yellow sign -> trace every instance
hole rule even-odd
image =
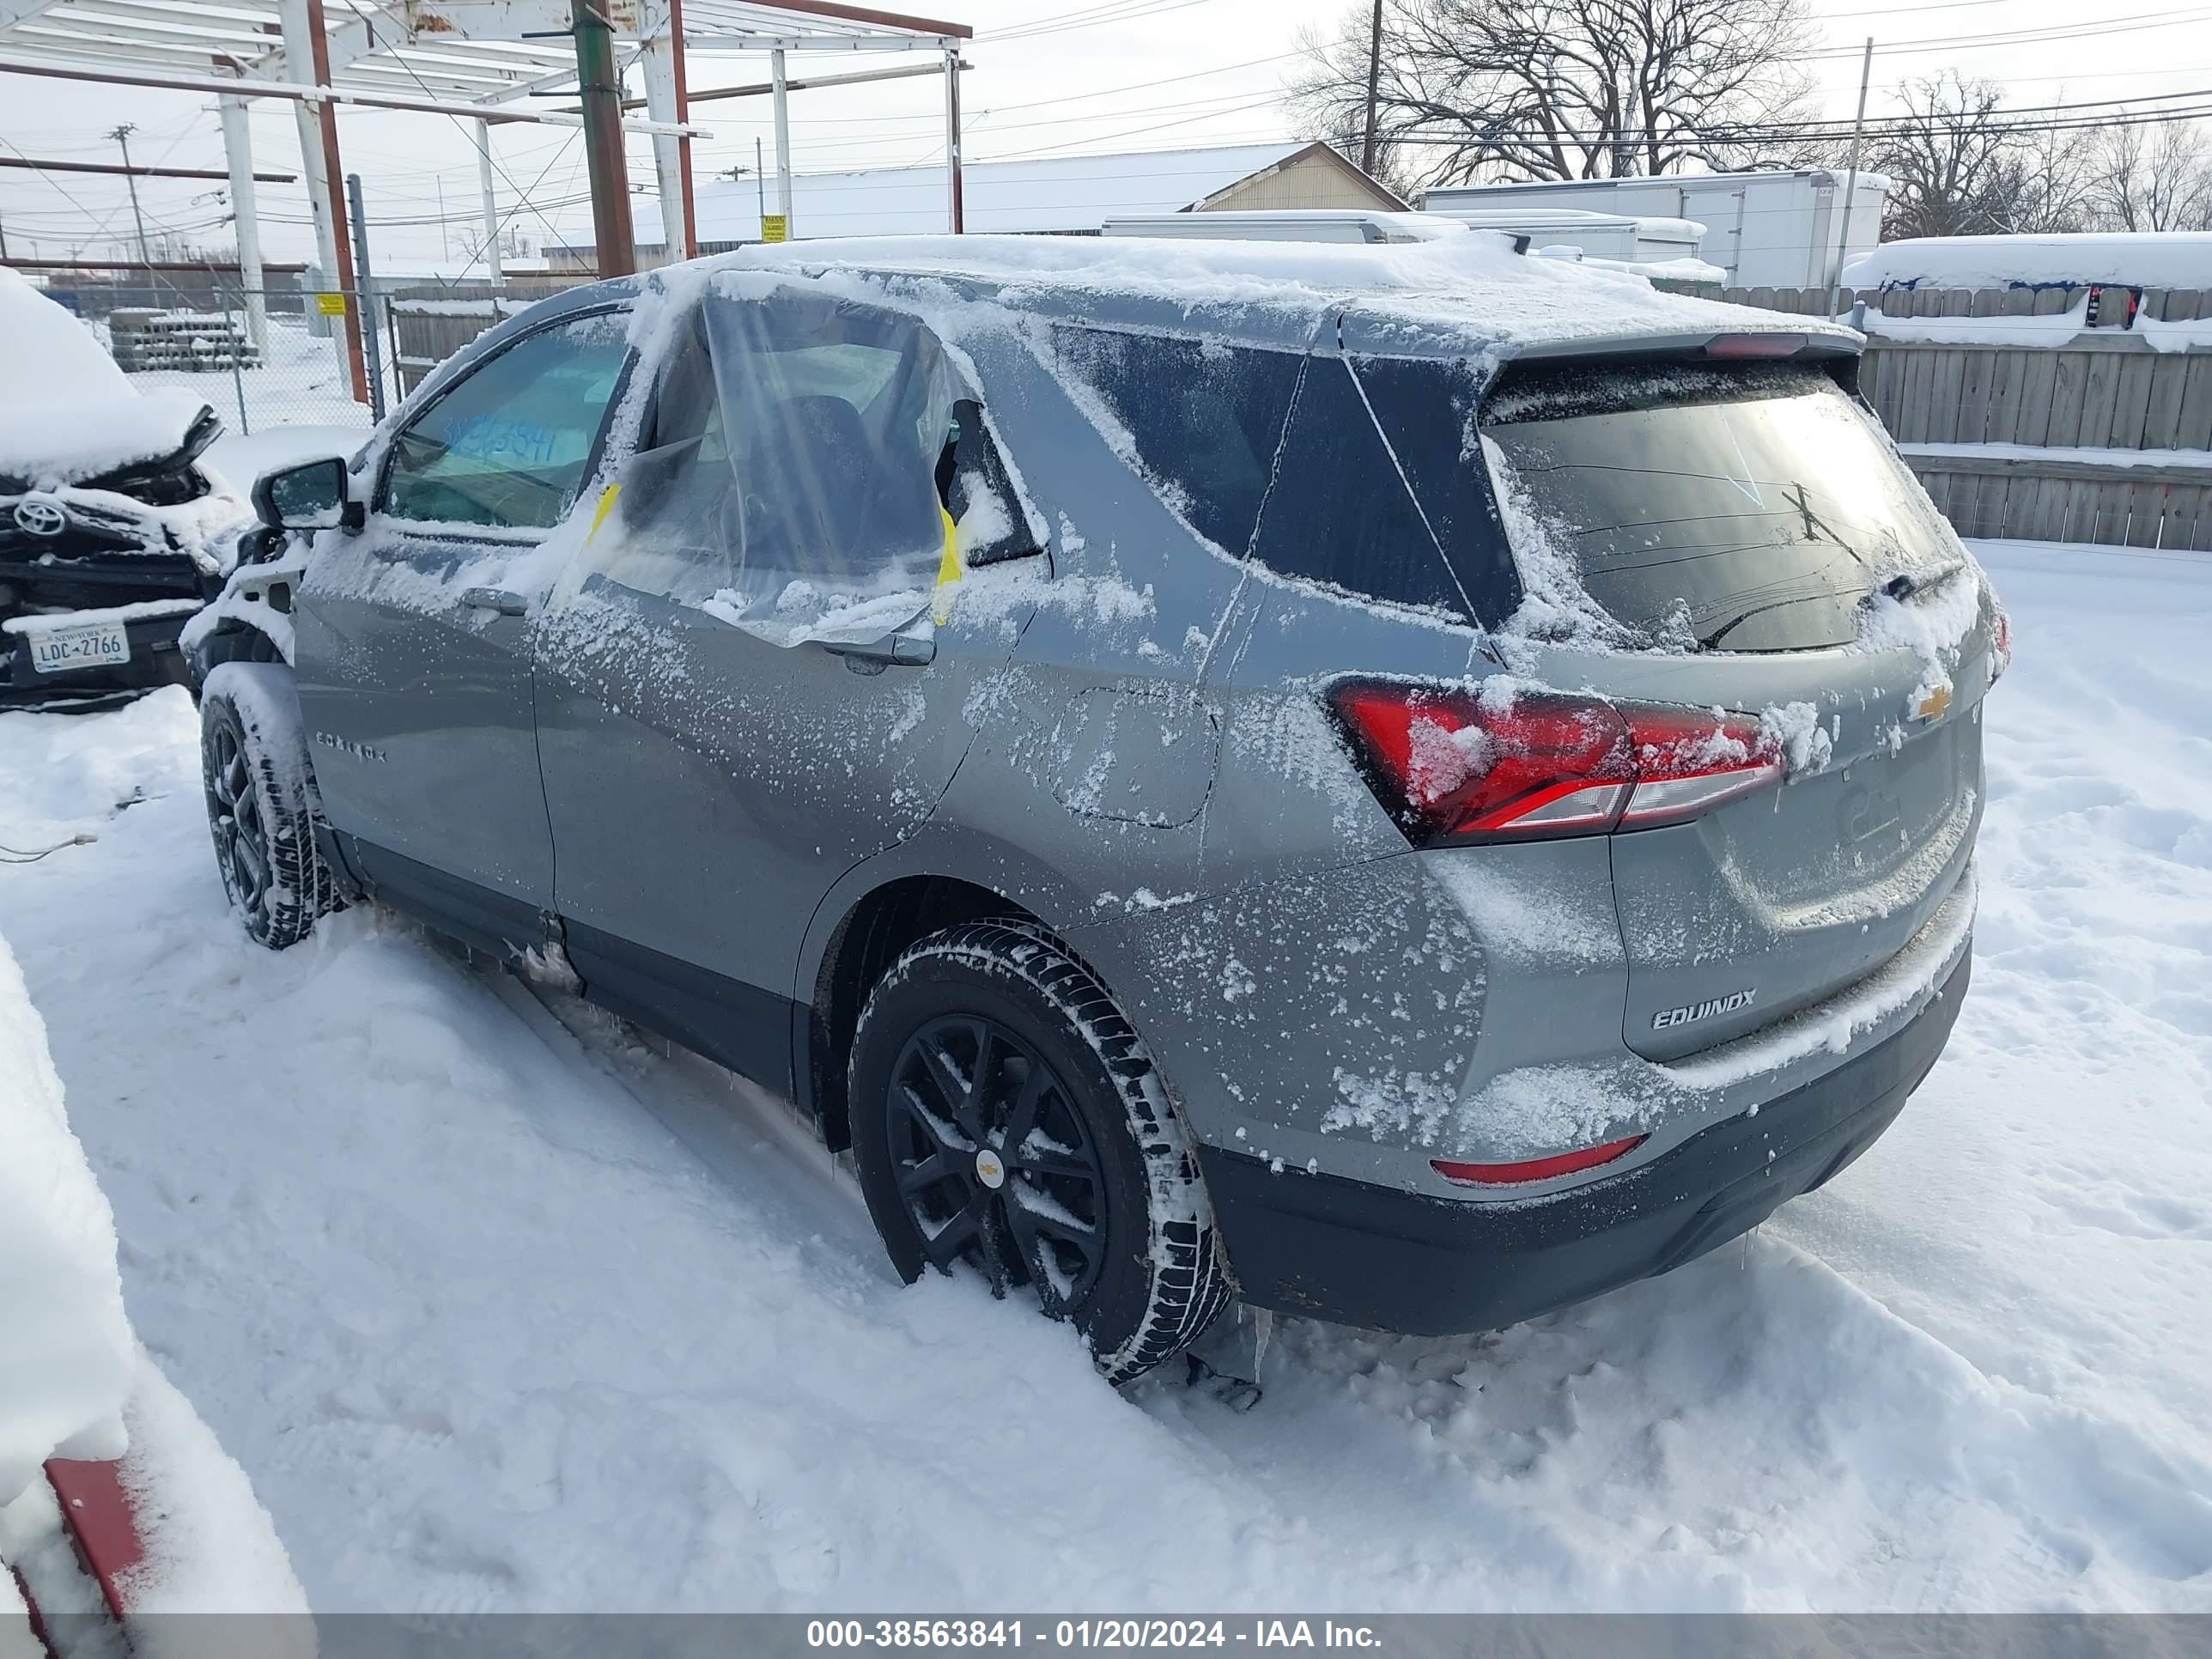
[[[315,295],[317,310],[320,315],[333,317],[343,316],[346,310],[345,295],[341,292],[319,292]]]
[[[783,214],[762,215],[762,240],[765,243],[783,243],[788,240],[787,219]]]

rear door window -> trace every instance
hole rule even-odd
[[[1641,641],[1683,650],[1782,651],[1839,646],[1854,639],[1863,599],[1898,575],[1926,580],[1960,558],[1942,522],[1872,418],[1817,365],[1530,365],[1507,371],[1481,413],[1486,453],[1523,562],[1550,562]]]

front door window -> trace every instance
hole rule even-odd
[[[427,524],[503,530],[551,528],[565,516],[580,487],[626,354],[624,321],[619,315],[595,313],[526,335],[477,368],[441,396],[395,438],[385,483],[382,510],[393,519]]]

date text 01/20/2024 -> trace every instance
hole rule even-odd
[[[1042,1620],[934,1618],[931,1619],[809,1620],[805,1638],[810,1648],[959,1649],[967,1648],[1127,1649],[1330,1648],[1373,1650],[1380,1646],[1379,1634],[1365,1625],[1298,1619],[1081,1619]]]

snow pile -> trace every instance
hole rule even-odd
[[[2161,232],[1911,238],[1881,245],[1843,269],[1840,283],[1850,288],[1918,287],[1976,289],[2107,283],[2182,289],[2212,289],[2212,232]]]
[[[276,1659],[316,1651],[307,1600],[270,1518],[256,1497],[245,1471],[221,1447],[213,1432],[149,1357],[141,1351],[126,1416],[131,1444],[119,1472],[146,1553],[121,1586],[133,1623],[132,1651],[137,1659],[212,1659],[226,1650],[235,1659]],[[165,1614],[291,1614],[291,1621],[258,1620],[249,1655],[238,1654],[234,1627],[212,1650],[194,1638],[201,1635]]]
[[[204,404],[194,392],[163,392],[141,397],[85,325],[11,271],[0,267],[0,475],[49,488],[88,478],[133,463],[161,457],[176,450]]]
[[[65,1117],[61,1082],[46,1048],[45,1028],[6,942],[0,939],[0,1504],[13,1500],[49,1457],[113,1458],[125,1449],[122,1407],[131,1380],[133,1344],[124,1311],[112,1216]]]
[[[88,327],[10,270],[0,266],[0,406],[21,405],[49,400],[60,387],[85,398],[120,398],[132,394],[130,382]]]

